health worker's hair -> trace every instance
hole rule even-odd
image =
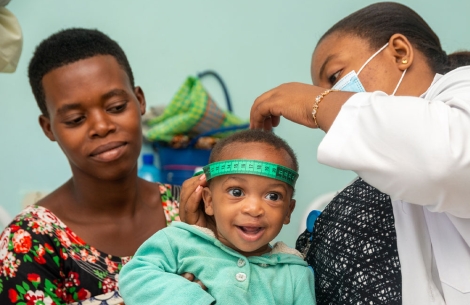
[[[441,46],[440,40],[436,34],[424,20],[421,16],[407,6],[398,3],[390,2],[380,2],[368,6],[353,13],[338,22],[332,27],[321,37],[320,42],[326,37],[334,33],[354,35],[369,41],[371,48],[377,49],[386,44],[391,36],[395,34],[402,34],[409,40],[412,45],[426,57],[428,65],[436,73],[444,74],[452,70],[461,66],[470,65],[470,52],[462,51],[447,55]]]

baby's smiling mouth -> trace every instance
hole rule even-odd
[[[263,227],[251,226],[237,226],[238,228],[246,234],[251,235],[255,235],[265,229]]]

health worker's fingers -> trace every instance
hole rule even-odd
[[[272,116],[271,119],[271,124],[273,127],[277,127],[280,123],[280,116]]]
[[[312,116],[312,110],[315,103],[315,98],[326,89],[304,83],[285,83],[269,91],[257,98],[252,106],[250,113],[250,127],[256,129],[270,129],[268,128],[278,126],[281,115],[289,120],[307,127],[313,128],[317,127]]]
[[[254,102],[251,108],[250,113],[250,129],[261,129],[270,131],[274,127],[272,119],[274,115],[272,112],[270,99],[272,95],[276,88],[274,88],[258,97]]]
[[[272,131],[273,128],[278,126],[280,122],[280,117],[278,116],[272,116],[270,117],[265,119],[264,124],[263,130],[268,131]]]

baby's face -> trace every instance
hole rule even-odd
[[[214,216],[217,227],[217,237],[222,243],[246,256],[260,255],[270,251],[269,243],[278,235],[283,225],[290,223],[290,217],[295,205],[295,200],[292,199],[293,189],[286,183],[278,180],[261,176],[245,174],[233,174],[216,177],[212,179],[209,188],[205,188],[203,193],[206,213]],[[233,143],[225,147],[221,154],[220,161],[234,159],[249,159],[269,162],[292,168],[292,162],[288,153],[283,150],[277,150],[268,144],[260,143]]]

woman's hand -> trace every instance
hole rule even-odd
[[[180,275],[193,283],[194,282],[200,285],[203,290],[207,291],[207,287],[199,280],[195,278],[195,276],[191,273],[184,273]]]
[[[252,106],[250,114],[250,128],[257,129],[272,130],[272,128],[278,126],[282,116],[289,120],[307,127],[314,128],[318,128],[313,119],[312,112],[316,97],[327,89],[312,85],[300,83],[286,83],[266,92],[257,98]],[[325,96],[319,105],[316,116],[318,125],[325,131],[329,129],[340,110],[342,106],[353,93],[349,92],[332,92]]]
[[[182,187],[179,210],[180,219],[189,224],[194,224],[203,227],[207,227],[213,230],[215,229],[215,223],[211,217],[205,214],[204,209],[204,205],[202,199],[202,188],[208,185],[204,174],[187,179],[183,184]],[[191,273],[183,273],[181,276],[192,282],[199,284],[203,290],[207,290],[206,286]]]
[[[189,224],[196,225],[203,227],[207,227],[215,232],[215,222],[213,217],[207,215],[204,211],[204,204],[202,200],[202,188],[208,185],[204,174],[187,179],[183,184],[180,199],[179,211],[180,219],[184,222]]]

